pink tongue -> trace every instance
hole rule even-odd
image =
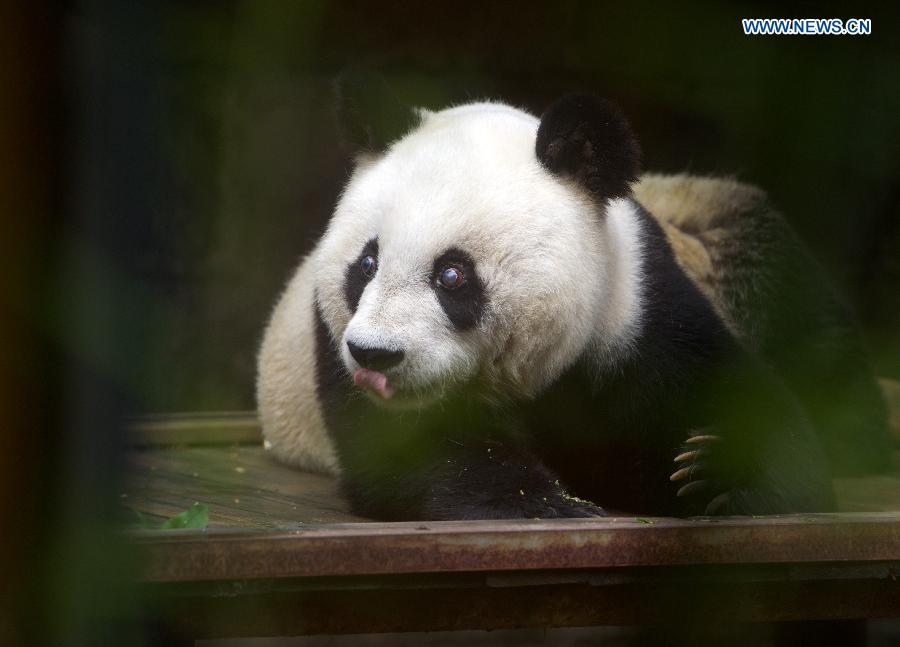
[[[365,368],[361,368],[356,370],[353,376],[354,385],[373,391],[385,399],[391,398],[394,393],[394,389],[388,385],[387,377],[382,373]]]

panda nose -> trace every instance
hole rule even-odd
[[[361,347],[347,340],[347,346],[351,355],[362,367],[378,371],[382,371],[392,367],[400,363],[404,356],[403,350],[391,350],[383,348],[373,347]]]

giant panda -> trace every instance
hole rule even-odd
[[[364,120],[349,130],[361,134],[355,166],[321,240],[292,276],[269,321],[258,358],[257,398],[266,449],[287,464],[337,475],[355,513],[382,520],[590,517],[617,511],[652,515],[757,514],[832,509],[831,473],[876,468],[887,444],[883,408],[848,310],[832,294],[814,262],[760,190],[726,179],[639,175],[639,147],[630,126],[614,104],[590,94],[559,98],[540,118],[499,102],[477,102],[434,112],[419,110],[405,135],[380,145]],[[814,403],[838,399],[851,404],[821,415]]]

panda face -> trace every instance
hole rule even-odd
[[[416,406],[431,402],[462,385],[472,385],[487,398],[535,394],[590,347],[597,336],[611,338],[628,323],[627,304],[616,303],[617,251],[612,249],[616,227],[594,200],[575,184],[548,171],[534,155],[538,119],[501,104],[474,104],[425,115],[419,127],[397,142],[382,156],[362,161],[348,183],[314,259],[316,300],[349,375],[376,402],[396,406]]]

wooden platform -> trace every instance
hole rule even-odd
[[[142,586],[155,593],[165,622],[187,637],[294,635],[298,634],[651,623],[679,620],[769,621],[900,616],[900,453],[895,474],[836,482],[842,514],[750,518],[682,519],[622,517],[609,519],[499,522],[373,523],[351,515],[332,478],[292,470],[270,460],[261,447],[254,417],[236,413],[143,420],[135,426],[135,447],[129,456],[127,485],[120,494],[125,524],[156,525],[199,501],[209,507],[208,530],[130,530],[131,538],[143,559]]]

